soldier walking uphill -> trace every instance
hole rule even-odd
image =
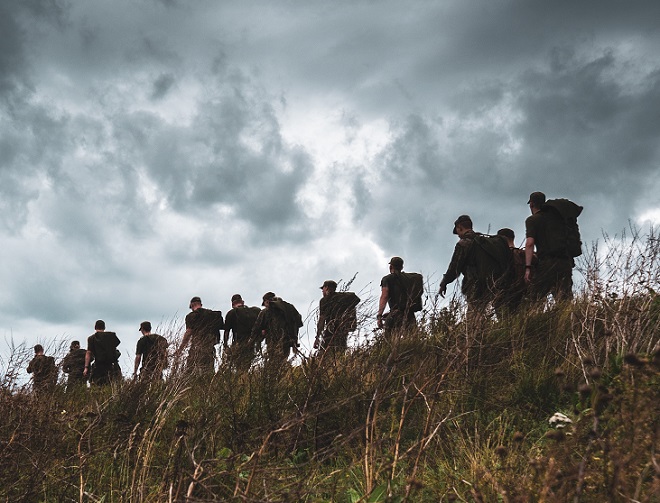
[[[273,367],[281,366],[286,362],[292,349],[297,352],[299,328],[303,326],[302,317],[294,306],[278,297],[272,292],[267,292],[263,297],[262,305],[266,308],[260,312],[252,330],[252,336],[258,347],[264,339],[267,347],[266,358],[266,363]]]
[[[381,295],[379,301],[377,320],[378,328],[385,328],[388,334],[394,330],[413,329],[416,325],[415,312],[422,310],[423,278],[419,273],[403,273],[404,260],[396,256],[391,258],[389,265],[390,274],[383,277],[381,281]],[[384,309],[389,304],[389,314],[383,315]]]
[[[466,299],[468,307],[467,319],[469,323],[477,322],[478,326],[483,319],[486,309],[490,303],[496,300],[497,296],[501,294],[505,284],[506,274],[511,271],[511,252],[504,237],[500,236],[487,236],[474,232],[471,218],[467,215],[461,215],[454,223],[453,233],[460,238],[456,245],[449,265],[440,283],[439,292],[442,297],[446,295],[447,285],[456,280],[461,273],[463,277],[461,290]]]
[[[190,347],[187,360],[187,371],[200,375],[206,375],[215,373],[215,346],[219,338],[219,331],[223,328],[224,324],[221,312],[203,308],[201,298],[196,296],[192,298],[189,305],[191,312],[185,317],[186,330],[180,345],[174,354],[177,359],[189,343]]]
[[[90,378],[90,383],[97,385],[102,385],[109,384],[111,380],[121,378],[121,371],[118,362],[120,354],[117,348],[120,342],[115,332],[105,331],[106,326],[104,320],[97,320],[95,324],[95,333],[88,337],[87,342],[87,349],[85,359],[85,365],[83,375]]]
[[[361,301],[354,292],[336,292],[337,284],[334,280],[326,280],[321,287],[323,295],[319,303],[319,319],[317,325],[317,334],[314,344],[314,348],[319,350],[320,355],[330,349],[336,353],[346,352],[348,333],[357,329],[357,318],[356,307]]]
[[[232,309],[227,312],[225,319],[223,343],[223,349],[228,358],[230,364],[241,370],[248,370],[250,367],[255,357],[255,339],[252,338],[252,329],[261,311],[258,307],[250,307],[246,306],[240,294],[236,294],[231,297]],[[232,334],[231,348],[229,344],[230,331]]]
[[[45,356],[43,346],[38,344],[33,347],[35,355],[27,367],[27,372],[33,374],[33,388],[36,394],[42,394],[52,392],[56,384],[58,373],[53,356]]]
[[[150,321],[145,321],[140,324],[139,331],[143,336],[137,341],[133,378],[137,378],[138,368],[142,362],[139,376],[141,381],[159,381],[163,379],[163,371],[167,368],[168,360],[167,349],[169,344],[165,337],[151,332],[152,328]]]
[[[79,341],[75,340],[71,343],[69,353],[64,358],[61,365],[64,373],[68,375],[67,382],[67,391],[70,391],[77,386],[85,386],[86,380],[84,374],[86,350],[81,348]]]
[[[581,255],[581,244],[577,220],[583,208],[566,199],[546,200],[546,196],[541,192],[532,192],[528,202],[532,215],[525,220],[526,235],[525,252],[525,280],[531,287],[531,296],[538,300],[544,300],[550,292],[556,301],[572,299],[572,271],[575,257]],[[538,256],[538,264],[532,278],[534,248]]]

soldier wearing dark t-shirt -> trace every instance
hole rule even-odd
[[[78,385],[85,385],[86,379],[83,374],[84,372],[86,351],[80,347],[79,341],[72,341],[70,347],[70,351],[64,358],[61,364],[64,373],[68,374],[67,383],[67,391]]]
[[[389,330],[415,327],[416,323],[415,313],[408,307],[408,296],[403,284],[398,275],[402,272],[404,262],[402,258],[396,256],[391,258],[389,265],[390,274],[383,277],[380,284],[381,288],[377,318],[377,324],[379,328],[385,328]],[[383,321],[383,313],[386,306],[389,306],[389,311],[386,322]]]
[[[532,298],[545,299],[550,292],[555,300],[572,300],[572,270],[574,266],[574,260],[553,243],[549,237],[555,235],[562,235],[564,224],[556,215],[540,211],[546,200],[545,194],[541,192],[532,192],[528,202],[532,215],[525,220],[526,235],[525,254],[525,280],[530,286]],[[538,257],[538,263],[532,276],[534,249]]]
[[[175,358],[179,356],[189,343],[190,347],[186,364],[189,372],[200,374],[211,374],[215,372],[215,346],[219,338],[219,330],[223,328],[224,322],[221,312],[203,308],[201,297],[193,297],[190,302],[191,313],[186,316],[185,320],[186,330],[180,345],[175,354]]]
[[[53,356],[45,356],[43,347],[38,343],[34,348],[35,355],[28,365],[27,372],[33,374],[33,388],[35,392],[39,394],[51,391],[56,386],[58,372]]]
[[[252,337],[252,330],[261,310],[257,307],[250,307],[246,306],[240,294],[234,294],[231,299],[232,309],[227,312],[225,319],[223,342],[223,348],[231,364],[235,365],[237,368],[247,370],[251,365],[255,357],[255,341]],[[229,345],[229,340],[230,332],[232,335],[231,348]]]
[[[150,321],[145,321],[140,324],[139,330],[142,336],[137,342],[133,376],[135,379],[141,362],[142,366],[140,372],[140,379],[145,380],[162,380],[162,375],[164,370],[167,366],[167,348],[169,344],[165,337],[151,332],[152,327]]]
[[[121,378],[121,371],[118,361],[118,353],[117,349],[120,342],[115,332],[105,331],[106,326],[104,320],[97,320],[95,324],[95,333],[88,337],[87,342],[87,348],[85,360],[84,376],[89,378],[91,384],[100,385],[109,384],[112,380]]]

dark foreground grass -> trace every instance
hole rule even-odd
[[[547,312],[533,312],[488,326],[481,335],[467,334],[461,322],[438,330],[378,339],[339,358],[312,359],[297,367],[270,369],[257,366],[243,375],[223,367],[212,379],[194,381],[178,373],[163,383],[126,382],[110,387],[65,393],[62,387],[42,398],[22,392],[3,393],[0,423],[0,496],[7,501],[482,501],[657,501],[660,493],[659,441],[660,353],[622,355],[604,349],[580,330],[590,326],[584,317],[585,307],[579,301]],[[552,429],[547,420],[558,410],[575,421],[563,429]]]
[[[300,366],[271,369],[260,364],[243,374],[222,366],[213,378],[194,380],[175,370],[164,383],[123,382],[104,389],[83,389],[67,392],[60,386],[53,393],[40,397],[11,385],[17,367],[7,367],[0,397],[0,499],[4,501],[81,501],[100,502],[231,501],[381,502],[388,501],[548,502],[660,502],[660,310],[657,262],[653,261],[627,284],[626,291],[614,291],[612,276],[590,274],[582,294],[572,303],[544,309],[531,308],[512,318],[488,322],[479,332],[466,327],[457,304],[427,315],[426,329],[389,338],[378,337],[340,357],[310,358]],[[559,411],[573,421],[562,428],[552,427],[547,420]],[[646,244],[657,251],[657,240]],[[23,362],[21,354],[9,361]],[[644,261],[653,254],[644,249]]]

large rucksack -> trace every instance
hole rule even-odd
[[[552,216],[554,221],[551,220],[549,225],[546,226],[546,231],[549,244],[549,249],[545,252],[550,255],[565,256],[573,258],[581,255],[582,251],[581,247],[582,243],[577,219],[584,208],[567,199],[552,199],[546,201],[541,208],[541,212]]]
[[[336,292],[332,295],[333,305],[333,311],[330,316],[343,327],[350,332],[357,330],[357,306],[361,299],[353,292]]]
[[[423,303],[424,283],[422,274],[411,272],[401,272],[396,275],[400,280],[403,287],[403,291],[405,292],[406,308],[413,312],[417,312],[423,310]]]
[[[94,360],[97,365],[110,365],[118,362],[120,354],[115,345],[116,335],[114,332],[98,332],[91,337],[94,337]]]
[[[488,286],[497,286],[502,288],[507,286],[513,281],[514,270],[513,255],[504,236],[495,235],[475,234],[473,239],[474,243],[473,248],[475,254],[474,259],[478,279]]]
[[[299,328],[303,326],[302,316],[293,305],[283,300],[271,300],[269,304],[269,308],[279,312],[283,317],[285,324],[285,343],[294,348],[298,346],[298,334]]]
[[[257,307],[238,307],[233,309],[236,317],[236,325],[233,330],[233,338],[234,342],[244,342],[249,339],[253,327],[261,311],[261,309]]]

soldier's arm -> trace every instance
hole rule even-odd
[[[534,237],[527,237],[525,244],[525,281],[529,282],[531,278],[531,268],[533,261],[535,242]]]
[[[389,289],[386,285],[381,288],[381,295],[379,301],[378,313],[377,318],[377,323],[379,328],[382,328],[383,324],[382,319],[383,313],[389,299]]]
[[[87,350],[85,356],[85,365],[84,367],[83,374],[86,378],[89,374],[89,368],[91,363],[92,357],[92,352],[89,350]]]
[[[135,377],[137,374],[141,360],[141,355],[140,353],[136,353],[136,355],[134,365],[134,369],[133,376]]]
[[[192,329],[188,328],[185,332],[181,342],[178,348],[174,351],[174,356],[178,357],[186,347],[188,344],[190,340],[192,332]]]

